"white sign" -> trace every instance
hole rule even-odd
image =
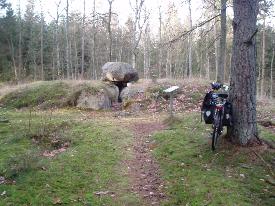
[[[170,93],[177,90],[178,89],[180,88],[177,86],[173,86],[163,91],[166,93]]]

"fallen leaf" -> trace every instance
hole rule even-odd
[[[53,200],[53,204],[56,205],[57,204],[61,204],[62,202],[60,198],[59,197],[55,197]]]

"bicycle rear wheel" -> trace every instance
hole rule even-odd
[[[221,128],[221,118],[219,113],[216,113],[214,117],[214,125],[212,137],[212,150],[214,151],[216,149],[217,145],[218,137],[220,136]]]
[[[213,130],[212,139],[212,150],[214,151],[216,149],[217,141],[219,134],[218,127],[215,126]]]

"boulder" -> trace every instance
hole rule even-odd
[[[100,88],[95,92],[96,91],[91,91],[87,89],[82,90],[77,100],[77,107],[80,108],[86,109],[99,110],[111,108],[113,102],[117,102],[118,101],[119,91],[117,86],[110,84],[105,84]]]
[[[136,99],[137,95],[142,94],[144,94],[144,89],[140,87],[134,86],[127,86],[129,87],[125,87],[121,92],[120,96],[122,100],[123,101],[132,99]]]
[[[139,79],[137,71],[130,64],[122,62],[108,62],[102,66],[102,79],[103,81],[118,82],[126,83],[134,81],[136,81]]]

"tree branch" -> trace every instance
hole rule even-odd
[[[194,26],[189,30],[182,33],[182,34],[166,43],[164,44],[171,44],[179,40],[185,36],[189,34],[193,31],[200,27],[201,27],[207,23],[213,20],[221,15],[222,14],[218,14],[214,16],[209,19],[199,23],[200,24],[198,24]]]
[[[254,36],[255,36],[258,31],[258,27],[251,36],[251,37],[248,38],[248,40],[244,41],[245,44],[250,45],[252,44],[252,40]]]

